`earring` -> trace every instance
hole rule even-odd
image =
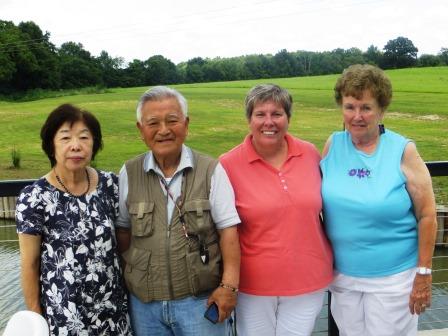
[[[385,129],[384,124],[379,124],[378,127],[379,127],[379,131],[380,135],[385,133]]]

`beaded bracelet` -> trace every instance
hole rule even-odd
[[[221,282],[219,286],[223,288],[225,288],[230,290],[235,293],[236,293],[240,290],[236,287],[235,287],[225,284]]]

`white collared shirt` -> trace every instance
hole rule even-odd
[[[241,223],[235,205],[235,198],[233,189],[226,173],[220,163],[218,163],[211,177],[211,185],[209,198],[211,207],[211,214],[217,229],[222,229]],[[164,179],[169,188],[170,192],[175,200],[181,195],[182,174],[183,170],[193,166],[192,153],[188,146],[182,145],[181,158],[178,166],[172,178],[165,178],[163,173],[157,164],[151,150],[146,154],[143,165],[145,172],[152,170],[162,179]],[[128,192],[128,177],[126,167],[124,164],[120,171],[119,178],[119,215],[116,222],[116,226],[126,228],[131,228],[130,216],[126,205]],[[159,185],[167,199],[167,213],[168,223],[170,223],[175,206],[174,201],[167,194],[165,188]]]

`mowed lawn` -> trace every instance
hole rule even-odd
[[[299,137],[312,142],[321,150],[328,136],[334,131],[340,130],[342,126],[341,114],[333,99],[333,88],[338,75],[323,76],[194,84],[173,86],[185,95],[189,103],[190,128],[187,144],[198,150],[216,157],[242,141],[248,130],[244,114],[244,98],[248,90],[256,84],[269,82],[278,84],[288,89],[294,97],[294,110],[290,126],[290,132]],[[21,103],[0,102],[0,121],[2,126],[0,140],[0,180],[9,179],[36,178],[41,176],[49,170],[48,160],[41,150],[39,134],[40,128],[49,112],[62,103],[73,103],[94,113],[101,122],[104,141],[104,149],[98,156],[95,163],[98,168],[118,172],[124,161],[144,151],[146,146],[141,142],[135,123],[135,108],[138,98],[146,90],[145,86],[140,88],[112,89],[108,93],[100,94],[68,96]],[[422,156],[425,161],[448,160],[448,67],[406,69],[387,71],[392,81],[394,93],[392,103],[385,115],[385,126],[415,140]],[[447,200],[448,178],[436,178],[435,182],[440,199]],[[20,151],[22,169],[12,169],[11,152],[13,148]]]

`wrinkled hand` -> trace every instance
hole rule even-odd
[[[213,303],[213,302],[217,304],[219,311],[219,322],[222,322],[229,317],[231,313],[235,307],[237,302],[237,294],[226,288],[219,287],[215,289],[209,297],[207,303],[208,306]]]
[[[419,315],[424,312],[426,308],[430,307],[431,303],[432,290],[431,289],[432,279],[432,275],[424,275],[416,274],[413,285],[412,291],[410,295],[409,307],[411,314],[415,314]]]

